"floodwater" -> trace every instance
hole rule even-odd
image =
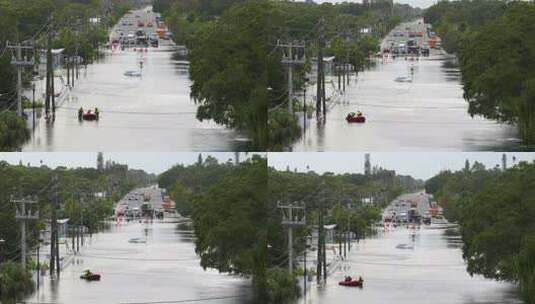
[[[62,273],[60,281],[54,285],[46,276],[38,292],[28,299],[28,303],[85,303],[89,304],[112,303],[185,303],[201,301],[205,303],[250,303],[251,293],[250,282],[233,276],[221,274],[213,270],[203,270],[199,264],[199,260],[194,251],[194,236],[192,232],[179,230],[176,223],[164,223],[156,221],[152,224],[134,223],[119,225],[113,224],[109,231],[94,235],[89,245],[83,248]],[[78,278],[85,268],[102,275],[101,282],[87,282]],[[146,240],[146,243],[132,243],[128,241],[135,238]]]
[[[458,236],[446,236],[444,226],[433,225],[414,230],[402,227],[381,232],[373,238],[360,241],[359,245],[355,243],[348,258],[342,262],[328,278],[327,285],[322,288],[312,287],[306,299],[306,303],[320,303],[325,304],[352,303],[380,304],[384,303],[411,304],[427,303],[443,304],[522,304],[514,285],[485,279],[479,276],[470,277],[466,270],[461,251],[462,243]],[[363,289],[339,286],[338,282],[343,280],[346,275],[363,277],[364,285]],[[428,200],[415,198],[422,204]],[[402,198],[408,199],[409,195]]]
[[[173,55],[175,48],[169,41],[161,40],[160,48],[148,48],[148,52],[140,52],[131,48],[123,51],[107,52],[104,58],[98,62],[88,66],[87,71],[81,69],[79,79],[69,97],[60,103],[54,123],[46,123],[42,118],[38,123],[30,141],[23,147],[24,151],[203,151],[230,151],[247,149],[247,139],[238,132],[224,128],[211,121],[200,122],[196,118],[197,106],[190,97],[190,82],[187,62],[174,60]],[[100,110],[100,120],[78,122],[77,112],[80,107]],[[141,10],[134,13],[147,23],[148,18],[155,18],[154,14]],[[142,77],[130,77],[124,76],[125,71],[141,71]],[[137,20],[132,26],[124,28],[124,35],[137,29]],[[156,32],[154,27],[146,32]]]
[[[472,118],[467,112],[468,104],[464,99],[459,70],[452,61],[438,51],[432,50],[431,56],[412,61],[401,58],[383,60],[377,59],[374,66],[359,74],[357,78],[353,75],[344,95],[330,106],[325,124],[317,124],[314,117],[304,135],[290,148],[294,151],[363,151],[367,150],[418,151],[424,150],[443,151],[498,151],[523,150],[515,127],[476,117]],[[345,118],[348,113],[362,111],[367,120],[364,124],[347,123]],[[328,76],[326,85],[327,95],[337,86],[337,80]],[[395,82],[397,77],[406,77],[413,82]],[[415,25],[407,22],[400,27]],[[307,92],[315,92],[315,87],[311,87]]]

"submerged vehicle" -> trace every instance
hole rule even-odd
[[[124,76],[131,77],[141,77],[141,72],[135,71],[126,71],[124,74]]]
[[[365,123],[366,121],[366,119],[361,112],[356,112],[358,113],[350,112],[346,117],[346,121],[349,123]]]
[[[364,280],[360,276],[358,280],[354,279],[353,279],[349,276],[345,278],[344,281],[340,281],[339,284],[340,286],[355,287],[363,287],[363,284]]]
[[[133,238],[129,240],[129,243],[147,243],[147,240],[142,238]]]
[[[87,270],[79,277],[82,279],[89,281],[100,281],[101,277],[101,275],[99,274],[93,273],[89,270]]]
[[[408,83],[412,82],[412,78],[405,76],[400,76],[395,79],[396,82]]]

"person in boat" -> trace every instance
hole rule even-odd
[[[352,280],[351,276],[346,276],[344,281],[347,282],[353,281]]]
[[[93,273],[88,269],[86,269],[83,274],[84,277],[88,277],[92,275]]]
[[[99,110],[96,106],[95,108],[95,114],[97,119],[99,119]]]
[[[349,119],[355,117],[355,113],[354,112],[350,112],[350,114],[349,112],[346,118],[347,119]]]
[[[363,281],[363,279],[360,275],[358,281],[362,283]]]
[[[89,109],[86,114],[89,115],[93,114],[92,113],[92,110]]]
[[[357,117],[362,117],[363,115],[361,111],[357,111],[357,115],[356,113]]]
[[[80,107],[80,109],[78,111],[78,118],[81,119],[82,119],[82,118],[84,111],[82,107]]]

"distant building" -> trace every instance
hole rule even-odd
[[[103,153],[101,152],[99,152],[97,158],[97,170],[102,171],[104,168],[104,160]]]
[[[64,219],[57,219],[58,238],[62,238],[67,237],[69,219],[68,218]],[[45,224],[45,228],[41,233],[41,237],[45,240],[50,240],[51,236],[51,222],[49,219]]]
[[[368,153],[366,153],[365,156],[364,171],[365,175],[370,175],[371,173],[371,169],[370,154]]]
[[[324,57],[323,60],[323,65],[324,73],[327,75],[333,75],[333,74],[335,70],[335,61],[336,57],[332,56],[330,57]],[[313,78],[317,77],[318,69],[317,58],[313,58],[311,59],[312,63],[312,67],[309,75],[309,78]]]
[[[52,59],[53,57],[52,68],[55,70],[62,69],[63,65],[63,60],[64,54],[63,56],[64,49],[52,49]],[[39,55],[40,56],[39,63],[40,61],[39,68],[39,73],[43,75],[44,74],[46,73],[47,61],[47,54],[46,50],[42,50]]]
[[[331,224],[333,225],[324,225],[325,241],[327,243],[335,243],[336,241],[336,224]],[[317,240],[318,238],[318,226],[315,226],[312,231],[311,235],[313,240]]]

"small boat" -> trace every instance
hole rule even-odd
[[[353,113],[349,113],[346,117],[346,121],[349,123],[364,123],[366,122],[366,118],[361,113],[357,114]]]
[[[340,286],[355,287],[363,287],[363,279],[356,280],[348,278],[350,279],[348,281],[347,277],[344,281],[340,281],[339,284]]]
[[[101,275],[99,274],[92,273],[88,270],[87,269],[80,277],[80,278],[88,281],[100,281],[101,277]]]
[[[409,244],[399,244],[395,247],[398,249],[414,249],[414,246]]]
[[[82,119],[84,120],[91,121],[95,121],[99,119],[99,115],[95,113],[91,112],[87,112],[82,115]]]
[[[396,82],[407,83],[411,83],[412,81],[413,80],[409,77],[404,76],[400,76],[395,79]]]
[[[147,240],[146,239],[138,238],[133,238],[129,240],[129,243],[147,243]]]

